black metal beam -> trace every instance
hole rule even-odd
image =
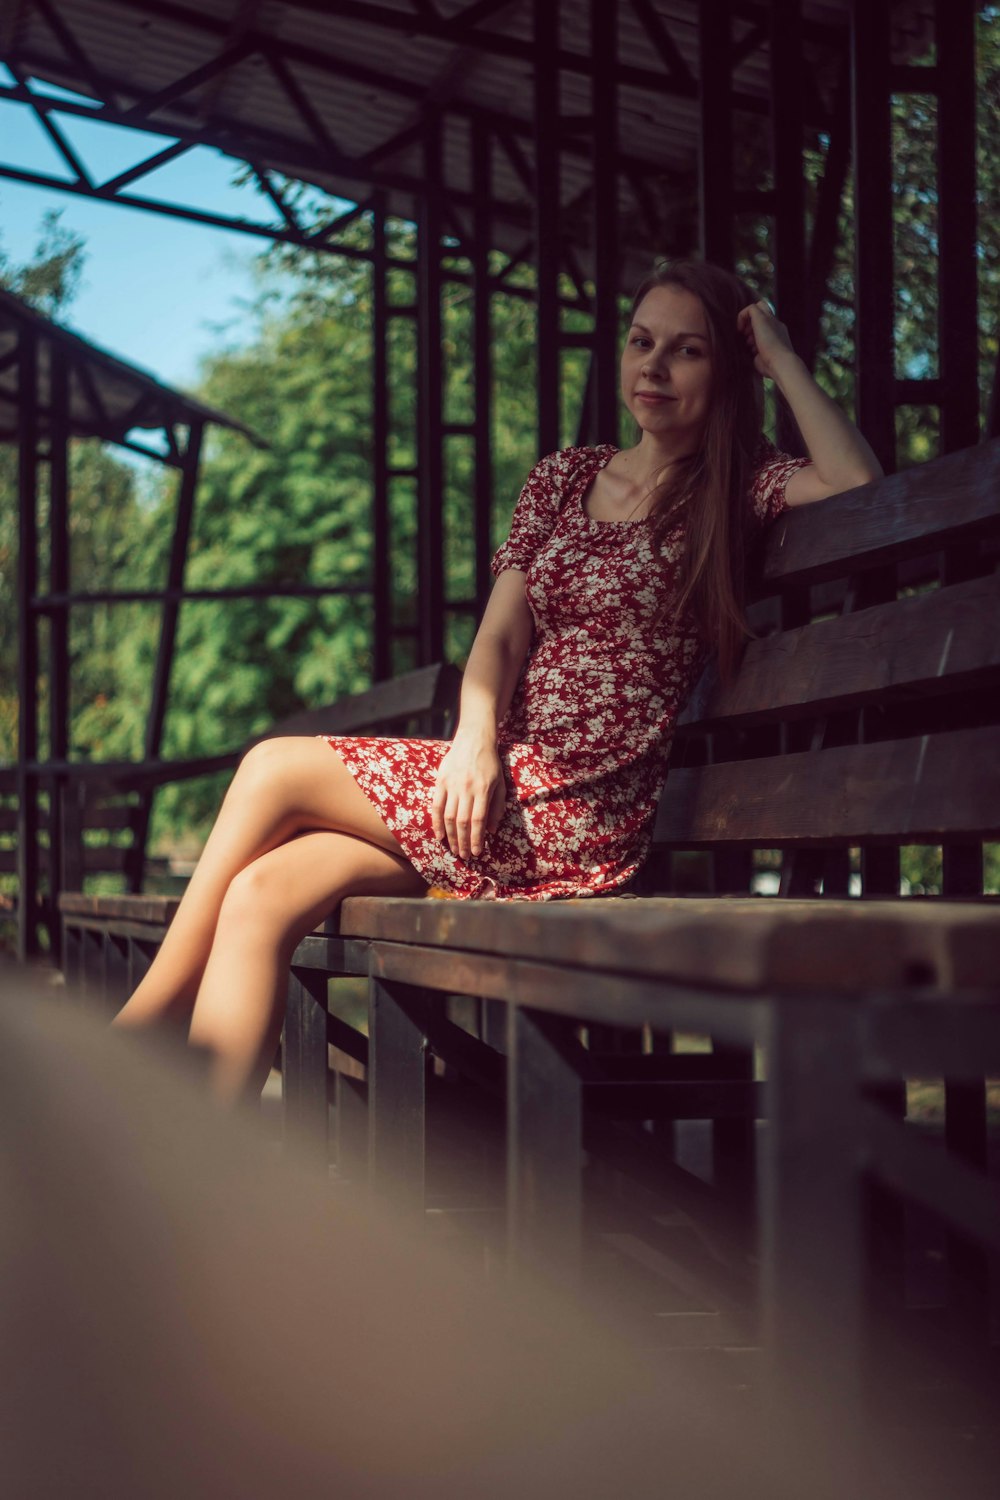
[[[182,470],[166,588],[163,596],[163,613],[145,738],[144,759],[150,761],[158,758],[162,739],[180,600],[183,596],[183,584],[198,476],[203,424],[193,421]]]
[[[700,113],[699,198],[701,251],[706,260],[727,268],[731,267],[733,256],[734,171],[733,152],[733,104],[730,59],[732,20],[730,0],[703,0],[699,10]]]
[[[938,69],[940,86],[937,114],[939,282],[938,335],[942,387],[940,451],[946,454],[979,441],[977,285],[977,153],[976,0],[935,0]]]
[[[373,341],[372,442],[373,451],[372,498],[373,638],[373,678],[378,683],[392,674],[391,646],[392,612],[390,559],[391,549],[388,464],[389,460],[388,257],[384,196],[377,193],[372,204],[372,337]]]
[[[595,309],[593,337],[593,380],[588,382],[592,397],[593,436],[596,441],[617,442],[619,402],[618,356],[618,300],[620,285],[618,227],[620,215],[618,166],[619,129],[617,76],[619,0],[590,0],[590,31],[592,55],[603,59],[605,66],[593,73],[592,92],[594,169],[592,202],[593,224]]]
[[[475,585],[477,614],[485,607],[491,581],[493,489],[492,484],[492,416],[493,394],[492,363],[492,301],[493,285],[490,270],[490,249],[492,238],[490,207],[493,147],[490,133],[482,125],[472,124],[470,142],[472,179],[477,188],[477,201],[474,211],[472,241],[472,268],[473,290],[472,324],[474,485]]]
[[[561,227],[561,181],[559,147],[560,81],[558,58],[559,9],[546,0],[532,0],[534,55],[533,85],[535,261],[537,297],[536,341],[537,402],[537,448],[542,454],[559,447],[560,433],[560,321],[558,297]]]
[[[832,117],[823,175],[818,190],[809,249],[804,326],[799,347],[803,359],[810,370],[814,368],[819,345],[823,307],[834,262],[839,230],[839,219],[850,160],[851,146],[851,72],[849,51],[845,46],[833,106]]]
[[[18,481],[19,508],[17,590],[18,644],[17,671],[18,700],[17,837],[17,871],[18,893],[16,950],[18,960],[24,962],[38,952],[38,929],[36,909],[39,887],[39,813],[37,797],[38,780],[27,768],[38,759],[38,627],[27,603],[37,591],[38,557],[38,342],[34,329],[22,328],[18,332],[21,428],[19,442]]]
[[[69,473],[69,369],[65,359],[50,351],[49,506],[49,587],[51,592],[70,592]],[[49,756],[56,760],[69,759],[70,664],[68,612],[63,611],[49,620]],[[47,894],[51,912],[57,912],[64,871],[64,781],[54,778],[49,787],[49,842]],[[49,932],[50,944],[57,962],[61,956],[61,929],[58,921],[52,920]]]
[[[444,555],[443,499],[444,491],[443,417],[442,288],[441,249],[442,231],[442,124],[436,111],[427,117],[424,144],[424,192],[420,202],[417,235],[418,370],[417,375],[418,446],[417,507],[419,665],[428,665],[443,658]]]
[[[859,425],[887,474],[895,470],[894,367],[893,325],[894,277],[889,69],[890,57],[890,31],[887,7],[867,0],[852,0],[852,105],[855,200],[855,275],[856,299],[855,348],[856,391],[855,414]]]
[[[788,327],[793,347],[801,351],[805,329],[806,299],[806,244],[804,146],[804,64],[801,0],[772,0],[770,18],[771,147],[774,176],[773,250],[775,296],[779,314]],[[778,403],[777,442],[782,451],[802,453],[801,438],[785,402]]]

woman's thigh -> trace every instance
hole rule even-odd
[[[296,940],[321,922],[341,899],[349,895],[422,895],[428,886],[405,858],[352,835],[329,831],[315,831],[300,834],[250,862],[232,881],[219,919],[223,927],[233,922],[243,934],[256,933],[267,943],[291,938]]]
[[[349,833],[404,858],[402,848],[332,746],[319,738],[285,735],[260,742],[247,753],[237,774],[250,784],[250,796],[271,801],[275,814],[289,818],[298,831],[314,829]]]

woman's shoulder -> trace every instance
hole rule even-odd
[[[604,443],[595,445],[575,445],[551,452],[539,460],[535,467],[553,473],[572,473],[590,464],[597,463],[618,451],[613,444]]]
[[[773,520],[787,508],[785,493],[788,480],[794,472],[810,463],[810,459],[791,455],[780,450],[762,433],[752,455],[749,497],[751,507],[758,520],[765,524]]]

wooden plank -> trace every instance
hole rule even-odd
[[[864,1132],[867,1167],[893,1189],[943,1217],[949,1224],[979,1245],[1000,1254],[1000,1199],[987,1176],[970,1166],[936,1140],[916,1137],[912,1128],[893,1120],[875,1106],[865,1106]]]
[[[584,1106],[608,1117],[623,1119],[693,1120],[753,1119],[763,1118],[765,1113],[763,1085],[749,1081],[702,1082],[643,1082],[596,1080],[583,1085]]]
[[[389,984],[373,974],[369,992],[369,1059],[368,1063],[369,1183],[376,1195],[390,1201],[395,1211],[411,1219],[422,1217],[424,1206],[426,1068],[427,1057],[421,1016],[428,999],[412,986]]]
[[[994,998],[960,1000],[954,996],[895,999],[880,996],[878,1004],[865,1007],[861,1016],[865,1076],[877,1081],[895,1075],[906,1077],[939,1077],[1000,1076],[1000,998],[997,994],[997,972],[994,958],[977,950],[973,939],[970,951],[962,952],[969,980],[992,984]]]
[[[180,903],[179,898],[159,895],[93,895],[76,892],[63,892],[59,898],[59,910],[66,916],[76,915],[100,918],[125,918],[139,922],[150,922],[165,925],[171,920]]]
[[[339,699],[327,705],[295,714],[277,723],[250,743],[278,736],[292,735],[377,733],[380,729],[425,714],[439,713],[443,719],[456,699],[460,675],[455,667],[439,663],[377,684],[364,692]]]
[[[606,974],[497,956],[375,942],[371,951],[372,974],[388,980],[423,986],[441,994],[469,994],[505,1000],[585,1022],[622,1020],[635,1025],[651,1025],[667,1030],[709,1030],[736,1042],[751,1043],[761,1036],[767,1004],[752,995],[725,995],[714,991],[674,985],[662,980],[620,979],[612,986]]]
[[[906,470],[824,501],[822,505],[794,508],[784,513],[766,532],[761,578],[762,591],[794,584],[808,584],[925,554],[955,543],[1000,533],[1000,441],[995,440]]]
[[[282,1087],[283,1119],[286,1134],[318,1153],[325,1168],[328,1149],[328,1069],[326,996],[327,976],[293,966],[289,974],[286,1011],[282,1037]]]
[[[720,685],[715,673],[705,673],[678,726],[715,727],[721,723],[746,725],[882,701],[981,687],[1000,693],[1000,633],[996,624],[1000,608],[1000,576],[994,575],[808,625],[748,644],[738,675],[727,688]]]
[[[661,797],[653,840],[689,850],[719,843],[771,846],[819,843],[849,846],[880,839],[909,843],[940,843],[950,835],[1000,838],[1000,727],[990,727],[671,771]]]
[[[512,1007],[508,1016],[507,1163],[508,1246],[513,1261],[558,1276],[561,1285],[579,1275],[582,1210],[582,1108],[580,1080],[575,1063],[582,1049],[574,1045],[565,1020]]]
[[[453,991],[515,1000],[507,980],[526,986],[536,998],[524,1002],[542,1006],[543,981],[527,977],[537,965],[541,976],[550,976],[555,965],[567,965],[577,974],[582,998],[592,975],[599,989],[609,975],[643,977],[657,984],[764,993],[815,989],[819,974],[826,989],[851,996],[868,990],[912,992],[915,985],[947,992],[1000,984],[1000,906],[991,902],[814,900],[660,897],[632,900],[591,898],[553,903],[460,902],[380,897],[347,899],[341,910],[341,930],[375,940],[384,962],[403,978],[408,944],[426,955],[440,949],[440,974],[429,958],[416,960],[430,983],[448,989],[448,974],[455,976]],[[638,1005],[607,1016],[596,1012],[592,1018],[639,1025],[649,1018]],[[504,966],[514,957],[529,968],[512,975]],[[476,966],[476,954],[495,957],[493,965]],[[489,989],[476,989],[477,974]]]
[[[854,1009],[812,997],[793,1006],[780,1004],[772,1012],[773,1030],[767,1046],[769,1123],[764,1136],[761,1286],[765,1336],[779,1403],[793,1396],[807,1413],[820,1400],[853,1426],[859,1417],[863,1375],[864,1283],[862,1263],[861,1120],[859,1052]]]

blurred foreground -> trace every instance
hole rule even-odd
[[[879,1434],[867,1449],[835,1410],[768,1410],[764,1397],[709,1387],[655,1350],[632,1346],[601,1322],[600,1309],[539,1286],[488,1287],[439,1246],[401,1233],[384,1213],[337,1196],[320,1165],[288,1151],[277,1161],[255,1119],[224,1116],[205,1099],[190,1059],[169,1047],[108,1031],[105,1020],[53,999],[16,970],[0,968],[0,1278],[0,1492],[14,1500],[210,1497],[463,1497],[675,1497],[679,1500],[821,1500],[952,1494],[962,1499],[991,1493],[985,1462],[957,1432],[914,1454],[912,1434]]]

